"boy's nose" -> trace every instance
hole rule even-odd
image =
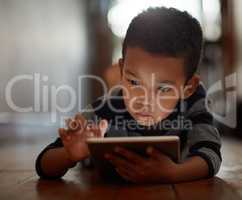
[[[139,103],[144,107],[146,107],[150,109],[154,107],[155,103],[155,98],[151,95],[153,94],[148,94],[147,96],[143,96],[140,98],[139,99]]]

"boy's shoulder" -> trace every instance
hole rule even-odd
[[[192,119],[194,122],[194,123],[198,122],[202,122],[213,123],[213,117],[209,110],[208,106],[210,105],[210,101],[207,95],[207,91],[203,83],[201,82],[200,82],[195,92],[189,97],[184,101],[185,108],[184,113],[184,115],[188,118]]]

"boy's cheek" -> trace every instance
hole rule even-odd
[[[163,100],[163,99],[159,101],[157,101],[155,109],[155,111],[162,113],[163,113],[163,114],[165,117],[170,114],[170,113],[176,111],[173,109],[175,109],[178,102],[178,99],[169,99]]]
[[[162,121],[160,120],[165,120],[171,112],[160,112],[159,114],[158,112],[155,118],[155,121],[158,122]]]
[[[175,96],[174,98],[172,97],[168,98],[170,97],[168,97],[165,99],[161,97],[160,99],[157,99],[156,104],[156,110],[160,110],[159,111],[168,113],[173,111],[176,106],[176,103],[177,105],[179,99],[175,99]]]

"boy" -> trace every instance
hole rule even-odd
[[[74,131],[70,124],[68,130],[59,129],[60,138],[46,147],[40,154],[36,161],[36,170],[40,177],[51,178],[58,178],[64,175],[68,169],[74,166],[78,162],[90,156],[85,140],[88,137],[138,136],[179,135],[181,142],[182,163],[176,164],[168,157],[152,147],[147,149],[147,157],[143,157],[135,153],[119,147],[115,148],[115,152],[104,156],[113,165],[120,176],[129,181],[139,183],[173,183],[211,177],[218,172],[222,160],[220,150],[221,145],[219,133],[213,124],[212,115],[205,109],[205,101],[206,93],[196,73],[201,54],[203,41],[201,28],[197,20],[186,12],[182,12],[175,9],[161,8],[150,8],[134,18],[128,28],[123,44],[122,57],[119,61],[121,76],[120,88],[106,98],[98,99],[88,106],[94,112],[84,112],[76,116],[74,122],[78,122],[83,129]],[[88,125],[87,120],[94,120],[99,118],[101,123]],[[178,127],[173,126],[178,123]]]

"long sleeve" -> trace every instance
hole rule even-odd
[[[182,158],[185,159],[192,156],[199,156],[203,158],[207,162],[209,169],[209,177],[214,176],[219,171],[221,164],[222,160],[221,151],[220,153],[221,145],[221,141],[220,134],[218,130],[213,123],[213,119],[212,114],[207,111],[205,107],[205,100],[201,99],[191,107],[187,113],[187,118],[192,121],[192,128],[188,131],[186,136],[187,138],[185,147],[182,153]]]
[[[35,160],[35,165],[36,173],[37,173],[39,177],[47,179],[51,179],[60,178],[58,177],[50,177],[46,175],[43,171],[41,167],[41,160],[43,156],[47,151],[51,149],[63,147],[63,144],[60,138],[58,137],[55,141],[46,146],[40,153],[37,157],[36,162]]]
[[[41,160],[43,156],[48,150],[52,149],[59,148],[63,147],[63,144],[60,138],[61,137],[57,137],[54,142],[51,143],[46,146],[40,153],[37,157],[35,163],[35,167],[36,173],[37,173],[39,177],[47,179],[51,179],[62,178],[60,177],[50,177],[46,175],[43,171],[41,167]],[[93,120],[94,118],[94,112],[89,112],[86,110],[84,110],[82,113],[83,116],[88,120]],[[90,103],[89,105],[87,105],[85,109],[93,109],[92,108]]]
[[[218,130],[214,127],[212,125],[204,124],[197,124],[195,125],[194,125],[192,130],[188,133],[188,138],[187,145],[189,146],[189,150],[188,157],[193,156],[200,156],[207,162],[209,169],[209,175],[210,177],[215,175],[219,171],[222,160],[220,149],[221,147],[221,143]]]

